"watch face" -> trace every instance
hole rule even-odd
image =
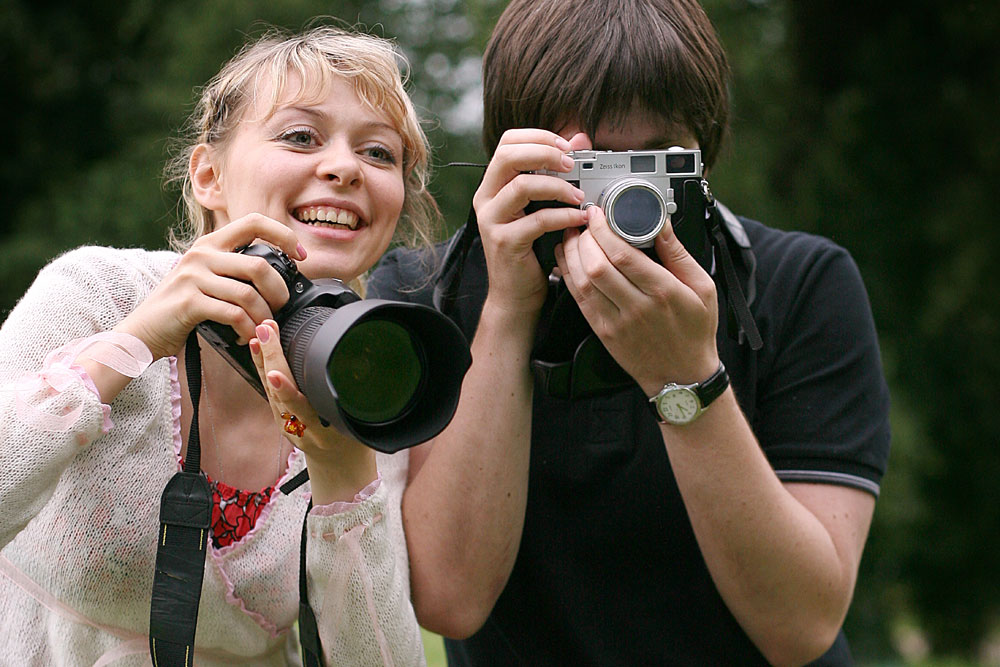
[[[659,411],[666,421],[676,424],[684,424],[689,422],[697,416],[700,408],[699,400],[692,390],[681,387],[664,393],[659,400]]]

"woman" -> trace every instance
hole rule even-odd
[[[199,426],[202,468],[211,481],[214,499],[212,534],[201,598],[195,657],[198,664],[296,664],[297,641],[290,629],[298,617],[298,568],[301,525],[310,497],[314,506],[307,519],[309,595],[329,664],[423,663],[420,635],[409,600],[408,570],[399,514],[406,456],[385,457],[331,428],[324,428],[291,377],[271,314],[289,298],[284,282],[263,260],[232,251],[256,240],[272,244],[296,261],[303,275],[355,281],[386,251],[402,214],[417,236],[425,235],[435,207],[426,189],[427,143],[405,90],[390,42],[323,26],[293,37],[272,32],[240,51],[205,88],[191,122],[191,139],[172,166],[183,184],[188,229],[174,239],[178,252],[83,248],[64,254],[44,269],[0,330],[0,366],[4,373],[0,427],[0,616],[4,660],[19,664],[138,664],[146,662],[160,492],[184,459],[193,411],[180,352],[193,327],[207,319],[233,328],[248,345],[268,394],[267,402],[209,346],[201,345],[202,384]],[[285,495],[278,487],[308,464],[310,484]]]

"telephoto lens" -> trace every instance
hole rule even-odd
[[[265,258],[285,280],[290,294],[289,300],[274,316],[279,326],[282,347],[296,383],[326,425],[332,425],[375,449],[389,454],[425,441],[437,435],[449,423],[457,406],[462,381],[472,359],[465,337],[452,321],[432,308],[423,305],[377,299],[362,299],[339,279],[309,280],[299,273],[293,261],[278,250],[263,244],[253,244],[238,251]],[[236,345],[236,334],[230,327],[205,321],[198,326],[199,333],[262,395],[267,396],[246,345]]]

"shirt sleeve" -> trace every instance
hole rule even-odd
[[[379,479],[360,493],[353,503],[337,503],[313,508],[308,518],[307,563],[309,598],[319,626],[321,640],[328,664],[378,664],[425,665],[421,635],[408,594],[407,574],[399,569],[386,515],[388,503],[387,486]]]
[[[110,407],[102,404],[95,386],[82,368],[74,363],[77,354],[98,340],[90,338],[111,328],[123,315],[124,305],[134,303],[134,286],[117,293],[107,287],[107,265],[97,249],[81,249],[62,256],[43,269],[0,328],[0,471],[0,547],[6,545],[49,500],[62,473],[79,451],[111,428]]]
[[[761,299],[767,303],[762,325],[771,331],[762,356],[752,423],[755,433],[780,480],[829,483],[859,488],[877,496],[888,458],[890,436],[888,387],[883,373],[877,337],[868,297],[856,264],[845,250],[830,242],[801,234],[792,243],[788,253],[805,261],[784,262],[764,285]]]
[[[433,280],[436,269],[436,262],[440,261],[443,249],[439,247],[432,250],[418,250],[401,247],[397,247],[386,253],[372,271],[366,283],[366,293],[367,297],[432,305],[434,285]]]

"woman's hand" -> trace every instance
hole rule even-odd
[[[716,340],[718,317],[717,293],[713,279],[684,248],[668,223],[654,243],[662,265],[657,264],[617,235],[609,226],[604,213],[598,206],[588,207],[589,219],[586,231],[569,230],[562,245],[556,247],[556,258],[566,284],[592,328],[618,363],[651,395],[659,391],[665,382],[693,383],[705,380],[719,367]]]
[[[254,337],[256,325],[269,317],[288,300],[287,288],[279,274],[263,258],[244,255],[232,251],[259,239],[281,249],[292,259],[303,260],[306,253],[288,226],[254,212],[198,239],[148,297],[116,327],[116,331],[132,334],[144,342],[155,359],[177,354],[181,350],[190,331],[201,322],[208,320],[233,327],[242,344]]]
[[[294,380],[281,346],[278,324],[273,320],[268,319],[255,328],[256,336],[249,343],[251,354],[265,389],[274,418],[291,442],[306,454],[314,503],[320,505],[336,501],[350,501],[362,489],[376,478],[375,452],[332,426],[323,426],[305,395],[300,392]]]
[[[504,133],[473,200],[485,253],[490,285],[489,300],[507,311],[535,314],[540,310],[547,294],[546,279],[532,249],[533,242],[544,233],[583,225],[586,220],[584,212],[577,208],[583,201],[583,192],[566,181],[547,175],[527,173],[543,169],[562,172],[569,172],[574,162],[565,152],[583,147],[583,134],[568,141],[554,133],[536,129],[514,129]],[[557,200],[573,206],[564,208],[543,208],[526,216],[525,209],[531,201]]]

